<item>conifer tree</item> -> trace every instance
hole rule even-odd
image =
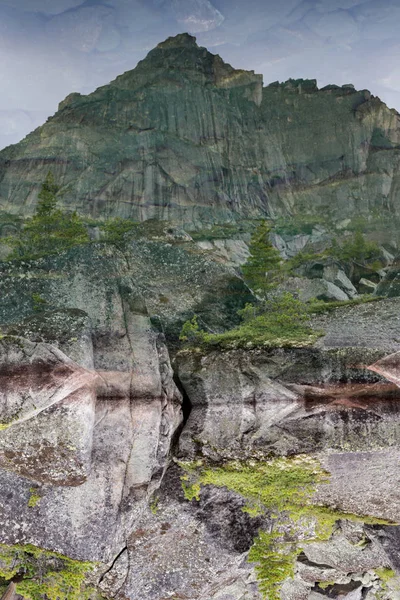
[[[282,260],[278,251],[273,245],[270,240],[270,235],[271,229],[267,221],[263,221],[256,229],[251,239],[249,248],[250,256],[242,269],[245,280],[252,289],[259,294],[264,295],[278,284],[281,271],[281,264]]]
[[[35,214],[39,217],[44,217],[49,215],[55,211],[57,202],[56,194],[57,194],[59,190],[59,186],[55,182],[54,176],[51,171],[49,171],[38,195],[39,200],[37,205]]]
[[[90,241],[86,227],[76,212],[69,213],[57,208],[57,193],[60,187],[56,184],[53,174],[49,172],[41,187],[38,197],[38,203],[33,217],[26,221],[18,236],[8,241],[14,249],[9,258],[33,258],[62,251],[74,246],[85,243]]]

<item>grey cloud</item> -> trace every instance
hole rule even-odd
[[[51,41],[83,52],[90,52],[96,49],[105,31],[115,31],[115,10],[111,7],[103,5],[95,5],[91,6],[82,6],[73,11],[68,11],[57,15],[48,21],[45,30]]]
[[[186,0],[183,3],[182,0],[170,0],[164,4],[171,9],[178,23],[182,24],[190,33],[196,33],[216,28],[224,21],[224,16],[207,0]]]
[[[37,12],[50,15],[61,13],[84,3],[86,0],[2,0],[1,4],[10,6],[19,10],[29,12]]]

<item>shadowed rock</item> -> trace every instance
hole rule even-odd
[[[16,586],[14,582],[10,583],[6,591],[2,597],[1,596],[1,600],[15,600],[16,596]]]

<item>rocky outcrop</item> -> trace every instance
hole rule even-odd
[[[17,214],[31,214],[36,202],[39,187],[50,168],[61,184],[60,199],[66,207],[99,218],[115,215],[137,219],[176,220],[193,228],[244,217],[321,215],[321,221],[340,222],[362,216],[373,219],[376,229],[382,227],[374,215],[378,210],[383,220],[391,223],[399,211],[396,179],[398,172],[397,150],[400,137],[399,116],[367,91],[356,91],[352,86],[330,86],[319,90],[315,81],[291,80],[283,84],[275,83],[263,88],[260,75],[235,69],[197,45],[193,37],[183,34],[158,45],[137,67],[89,95],[71,94],[61,104],[57,113],[19,144],[0,152],[0,209]]]
[[[164,336],[153,327],[144,302],[125,273],[124,261],[115,256],[107,263],[107,251],[103,254],[93,247],[69,257],[53,257],[47,262],[3,265],[8,273],[3,273],[3,327],[11,333],[0,338],[1,415],[0,448],[0,501],[1,543],[11,545],[32,544],[82,560],[108,563],[122,551],[134,522],[150,495],[159,484],[167,467],[173,439],[182,421],[181,395],[175,385]],[[74,264],[74,278],[64,275],[63,269]]]
[[[0,447],[0,467],[31,478],[37,482],[71,486],[80,485],[86,480],[90,472],[93,430],[95,419],[95,374],[79,366],[56,348],[46,344],[36,344],[22,338],[5,337],[0,342],[0,365],[1,388],[0,394],[1,416]]]
[[[386,275],[383,279],[377,286],[374,291],[377,296],[392,297],[396,297],[400,295],[400,261],[398,257],[397,257],[390,269],[387,271]]]
[[[0,507],[0,519],[3,524],[0,542],[13,545],[31,543],[80,559],[107,562],[125,546],[126,537],[140,505],[159,483],[167,464],[173,437],[181,422],[181,397],[173,382],[169,359],[161,335],[152,331],[148,316],[132,313],[128,316],[130,340],[133,344],[135,354],[126,355],[127,360],[133,360],[131,370],[99,371],[82,368],[51,344],[36,344],[21,338],[4,337],[1,343],[3,419],[6,423],[0,433],[0,476],[3,501]],[[108,348],[104,344],[101,355],[105,358]],[[114,351],[110,347],[110,359]]]
[[[295,454],[325,450],[364,450],[395,447],[399,444],[400,422],[396,405],[400,396],[398,388],[371,371],[368,367],[399,348],[398,299],[339,309],[331,315],[315,318],[313,327],[323,329],[326,335],[312,348],[294,349],[257,349],[203,352],[199,351],[182,351],[176,358],[177,373],[192,405],[192,412],[179,439],[180,456],[194,458],[199,454],[213,460],[267,456],[271,453]],[[385,376],[387,371],[377,370]]]
[[[0,542],[7,545],[32,544],[82,560],[109,563],[127,546],[127,540],[153,492],[159,486],[168,465],[174,440],[182,424],[182,397],[174,382],[164,330],[172,347],[183,321],[195,312],[216,325],[230,318],[235,322],[237,309],[252,297],[250,292],[230,268],[217,264],[196,247],[189,237],[183,241],[164,236],[157,239],[132,239],[117,247],[111,244],[93,244],[37,260],[1,262],[0,355],[0,520],[2,527]]]
[[[383,518],[390,522],[400,521],[400,505],[397,499],[400,389],[381,376],[387,355],[400,351],[397,298],[348,307],[314,318],[312,326],[327,333],[312,348],[260,349],[178,353],[174,375],[166,342],[174,349],[177,327],[190,311],[216,326],[231,319],[250,294],[231,269],[218,263],[192,240],[159,239],[128,239],[118,247],[97,243],[34,261],[2,263],[0,285],[2,290],[0,356],[0,507],[1,541],[18,565],[24,544],[46,549],[48,556],[30,558],[34,569],[71,559],[99,563],[88,581],[106,598],[158,600],[174,595],[195,600],[262,600],[256,573],[247,556],[259,532],[271,528],[270,514],[249,514],[244,497],[228,488],[207,485],[199,489],[198,499],[189,500],[182,487],[180,464],[169,461],[177,441],[178,460],[203,460],[220,465],[227,459],[268,459],[272,455],[315,454],[330,480],[318,486],[311,501],[354,516],[341,519],[330,538],[306,543],[295,564],[294,576],[282,583],[281,599],[311,600],[328,589],[332,598],[353,594],[380,594],[387,600],[396,598],[393,586],[388,593],[379,571],[398,568],[392,548],[397,537],[396,528],[367,524]],[[299,539],[307,538],[308,527],[303,526]],[[71,558],[56,558],[53,551]]]
[[[166,334],[170,345],[176,343],[182,324],[195,314],[212,329],[218,330],[239,322],[237,311],[253,299],[253,295],[233,269],[215,261],[192,242],[173,241],[164,236],[164,240],[132,239],[119,248],[111,244],[92,244],[75,248],[65,253],[31,261],[0,262],[0,288],[2,299],[0,310],[0,322],[9,333],[38,341],[47,340],[66,349],[66,354],[82,365],[102,370],[114,370],[131,355],[131,347],[125,332],[124,315],[127,309],[149,312],[154,326]],[[91,335],[85,323],[85,315],[89,315],[92,329]],[[106,342],[108,350],[104,356],[102,349]]]

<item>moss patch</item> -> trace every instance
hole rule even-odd
[[[32,508],[36,507],[39,503],[41,499],[41,495],[38,493],[38,489],[33,487],[31,487],[29,491],[30,491],[30,497],[28,503],[28,507]]]
[[[247,501],[243,510],[253,516],[264,515],[269,523],[268,530],[260,531],[249,553],[249,561],[254,562],[260,590],[266,600],[279,600],[281,583],[287,578],[293,576],[297,556],[305,544],[317,541],[329,540],[339,520],[348,520],[374,524],[388,524],[387,521],[344,513],[322,506],[312,505],[312,497],[318,484],[323,484],[329,482],[329,474],[323,470],[318,460],[305,455],[291,458],[278,458],[265,462],[250,461],[244,462],[230,462],[222,466],[214,467],[203,465],[201,461],[194,463],[179,463],[184,472],[181,478],[185,498],[190,501],[199,500],[202,486],[210,485],[226,488],[241,495]]]
[[[289,293],[285,293],[271,297],[259,305],[247,304],[245,308],[237,313],[242,317],[242,324],[230,330],[220,333],[209,333],[201,329],[196,315],[183,325],[180,336],[180,341],[187,347],[222,348],[277,347],[303,347],[313,345],[320,336],[325,334],[320,331],[314,331],[309,324],[309,313],[308,306]]]
[[[17,592],[27,600],[86,600],[99,598],[95,589],[85,586],[86,576],[96,567],[94,563],[78,561],[59,554],[42,549],[32,545],[19,545],[11,546],[0,544],[0,584],[7,585],[10,580],[15,580],[17,584]]]

